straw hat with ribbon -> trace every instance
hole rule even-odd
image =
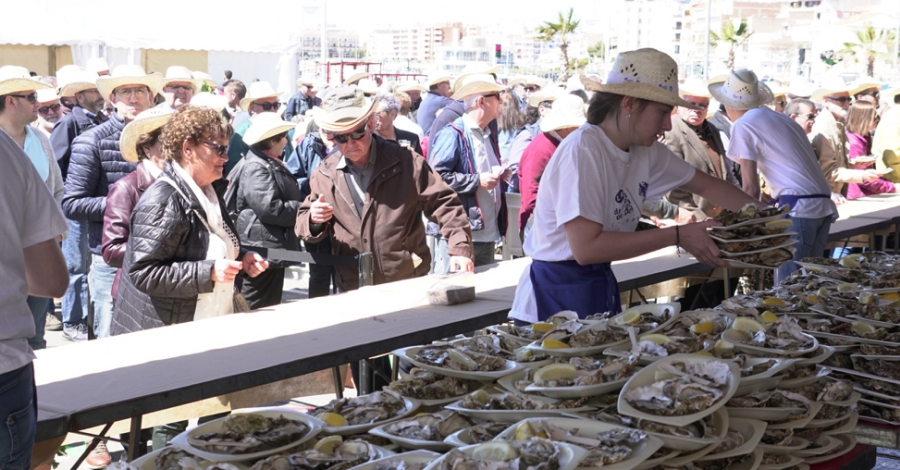
[[[400,86],[396,89],[401,92],[418,91],[424,93],[428,91],[427,88],[417,83],[406,83]]]
[[[755,73],[746,69],[740,69],[729,74],[724,82],[715,82],[708,85],[709,91],[716,100],[727,107],[743,110],[756,108],[771,102],[774,98],[773,93],[766,84],[759,81]]]
[[[57,93],[56,89],[50,88],[43,89],[37,90],[37,102],[41,104],[51,103],[59,101],[59,96]]]
[[[57,78],[60,89],[60,96],[74,96],[76,93],[97,88],[96,81],[100,77],[96,74],[76,65],[65,65],[57,71]]]
[[[367,98],[361,89],[355,86],[328,89],[321,97],[322,105],[313,109],[313,116],[316,124],[322,129],[332,132],[344,132],[353,130],[374,113],[378,100]]]
[[[708,88],[708,82],[696,78],[692,78],[685,81],[683,84],[679,85],[679,96],[683,97],[687,96],[691,96],[705,98],[711,98],[712,96]]]
[[[28,69],[18,66],[7,65],[0,68],[0,96],[27,91],[35,91],[52,88],[51,87],[32,78]]]
[[[359,80],[356,86],[362,90],[364,94],[369,95],[374,95],[378,93],[378,86],[374,79],[364,78]]]
[[[164,126],[171,119],[173,112],[171,109],[164,107],[157,107],[142,112],[131,122],[124,127],[120,137],[120,149],[124,160],[135,163],[139,161],[139,156],[137,150],[137,143],[141,136],[154,131]]]
[[[811,86],[808,81],[801,79],[797,79],[791,81],[791,82],[785,91],[788,97],[792,98],[810,98],[815,90]]]
[[[184,66],[170,66],[167,70],[165,76],[162,80],[161,89],[172,83],[181,82],[190,83],[193,87],[194,92],[197,93],[202,85],[202,81],[194,78],[192,72]]]
[[[462,100],[469,96],[476,94],[487,94],[501,92],[506,88],[495,83],[493,76],[486,74],[472,74],[460,78],[459,87],[451,98],[455,100]]]
[[[143,85],[149,87],[151,98],[157,94],[161,87],[162,77],[157,73],[147,74],[141,65],[120,65],[115,68],[110,75],[102,76],[97,79],[97,87],[101,94],[105,98],[109,98],[116,88],[128,85]]]
[[[296,81],[297,86],[306,86],[310,88],[314,86],[314,82],[312,80],[300,77]]]
[[[370,72],[359,72],[352,75],[343,82],[344,86],[356,85],[359,81],[370,76]]]
[[[262,112],[251,118],[251,125],[247,130],[243,136],[243,140],[249,147],[264,140],[282,133],[287,132],[295,127],[295,123],[289,122],[282,120],[278,114],[271,112]]]
[[[839,77],[831,77],[825,80],[824,80],[821,87],[817,89],[811,94],[810,99],[815,102],[820,102],[827,96],[842,93],[847,93],[852,96],[851,92],[853,88],[849,85],[847,85],[845,81]]]
[[[199,81],[201,86],[205,84],[211,88],[217,88],[218,84],[209,74],[201,71],[193,71],[192,74],[195,80]]]
[[[533,107],[539,107],[540,104],[544,102],[554,102],[565,92],[557,87],[551,87],[553,88],[543,89],[532,94],[528,98],[528,106]]]
[[[106,73],[109,72],[110,68],[106,59],[102,58],[91,58],[87,60],[85,68],[89,71],[96,74]]]
[[[211,108],[219,112],[223,111],[227,104],[227,98],[221,95],[217,95],[209,92],[201,92],[195,94],[190,101],[191,105]]]
[[[265,81],[260,81],[251,83],[245,98],[241,99],[239,106],[244,111],[249,111],[249,106],[256,100],[264,98],[277,98],[281,95],[273,89],[269,82]]]
[[[581,97],[574,95],[568,94],[555,100],[553,107],[540,121],[540,128],[542,132],[549,132],[561,129],[575,127],[579,127],[586,122],[585,111],[585,104]]]
[[[438,74],[430,76],[425,84],[425,86],[429,88],[443,82],[449,82],[447,83],[453,82],[454,78],[448,75]]]
[[[854,96],[868,89],[874,88],[880,90],[885,84],[884,82],[880,82],[875,80],[871,77],[864,77],[855,81],[849,85],[851,89],[849,92],[850,96]]]
[[[601,84],[585,76],[581,76],[582,82],[587,90],[609,93],[644,99],[674,106],[679,106],[696,109],[694,105],[682,100],[679,96],[677,79],[678,75],[678,67],[674,60],[663,52],[650,48],[645,48],[632,51],[624,52],[618,55],[605,82]]]

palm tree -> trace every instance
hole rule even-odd
[[[734,51],[735,47],[740,47],[748,40],[753,33],[749,29],[747,25],[747,20],[742,18],[737,28],[733,21],[727,20],[722,23],[721,31],[717,33],[713,31],[709,31],[710,39],[710,45],[716,47],[719,42],[723,42],[729,44],[729,53],[727,63],[728,70],[733,72],[735,63],[734,57],[735,57]]]
[[[882,29],[877,30],[871,26],[867,26],[863,29],[856,32],[858,42],[844,42],[844,48],[837,53],[855,56],[862,56],[866,57],[867,63],[867,76],[874,77],[874,66],[876,58],[885,56],[887,51],[892,48],[892,43],[894,39],[893,32]]]
[[[535,38],[541,41],[550,42],[555,39],[559,39],[563,74],[560,77],[560,81],[565,82],[569,76],[570,63],[568,55],[568,35],[574,32],[581,21],[573,19],[573,10],[571,7],[565,17],[562,11],[558,13],[558,22],[545,21],[543,25],[537,28],[537,34]]]

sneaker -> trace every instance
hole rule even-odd
[[[85,461],[89,468],[96,470],[103,469],[110,465],[111,461],[111,457],[104,442],[100,441],[94,449],[88,456]]]
[[[45,327],[45,331],[59,331],[63,329],[62,321],[58,320],[55,315],[49,314],[46,316]]]
[[[79,324],[69,325],[67,324],[63,325],[63,338],[70,341],[79,342],[88,340],[88,335],[87,328],[86,324],[82,323],[77,323]]]

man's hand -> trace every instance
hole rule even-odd
[[[450,272],[474,272],[474,263],[470,258],[462,256],[451,256],[449,262],[449,266]]]
[[[877,171],[873,170],[862,170],[862,178],[864,182],[873,182],[879,179],[881,175]]]
[[[322,224],[330,221],[333,216],[334,208],[325,201],[324,195],[319,195],[317,201],[313,202],[310,207],[310,220],[316,224]]]
[[[847,202],[847,199],[842,195],[838,193],[832,193],[831,196],[832,201],[837,205],[841,205]]]
[[[479,186],[487,190],[492,190],[498,185],[500,176],[490,173],[480,173],[479,178]]]
[[[263,272],[269,267],[269,263],[261,256],[255,252],[247,252],[242,259],[242,269],[252,278],[254,278]]]
[[[214,282],[218,282],[229,283],[234,281],[234,279],[238,274],[242,268],[242,262],[224,259],[216,260],[212,270],[211,277]]]
[[[675,218],[675,222],[680,225],[696,222],[696,217],[694,213],[683,208],[679,206],[678,213]]]
[[[723,224],[713,219],[709,219],[703,222],[693,223],[685,225],[679,227],[679,243],[681,247],[696,257],[698,261],[704,264],[715,267],[728,267],[728,264],[720,258],[720,251],[711,238],[707,235],[707,229],[714,226],[719,226]]]

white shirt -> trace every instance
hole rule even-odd
[[[771,194],[775,199],[782,195],[805,195],[818,194],[831,195],[831,190],[810,143],[802,128],[787,115],[773,111],[767,107],[760,107],[749,111],[733,124],[727,156],[738,163],[742,159],[755,161],[760,172],[771,189]],[[803,218],[819,218],[838,213],[835,204],[828,197],[800,199],[791,210],[791,216]]]
[[[421,127],[406,116],[398,114],[397,118],[395,119],[393,123],[396,128],[410,132],[415,133],[418,137],[421,143],[424,135],[423,131]]]
[[[602,225],[605,232],[633,232],[636,228],[644,201],[658,199],[670,191],[687,183],[694,177],[696,169],[657,141],[648,147],[641,146],[631,147],[629,152],[622,151],[608,138],[599,126],[586,123],[562,141],[542,176],[534,213],[535,223],[523,249],[538,261],[562,261],[575,259],[565,232],[565,224],[580,216]],[[530,277],[530,270],[526,269],[520,279],[510,317],[529,322],[537,321],[537,312]]]
[[[0,374],[10,372],[29,364],[35,357],[26,340],[36,333],[34,319],[26,301],[28,294],[23,249],[55,238],[65,232],[68,226],[59,206],[23,150],[4,132],[0,131],[0,165],[4,169],[0,174],[0,229],[0,302]]]
[[[484,230],[473,231],[473,242],[495,242],[499,240],[501,235],[498,225],[498,218],[501,205],[501,187],[499,183],[493,190],[486,190],[479,185],[476,194],[477,202],[482,214],[484,225]],[[476,173],[492,173],[494,166],[500,165],[500,158],[495,154],[490,138],[490,129],[482,130],[477,123],[467,114],[463,114],[463,120],[471,139]]]

